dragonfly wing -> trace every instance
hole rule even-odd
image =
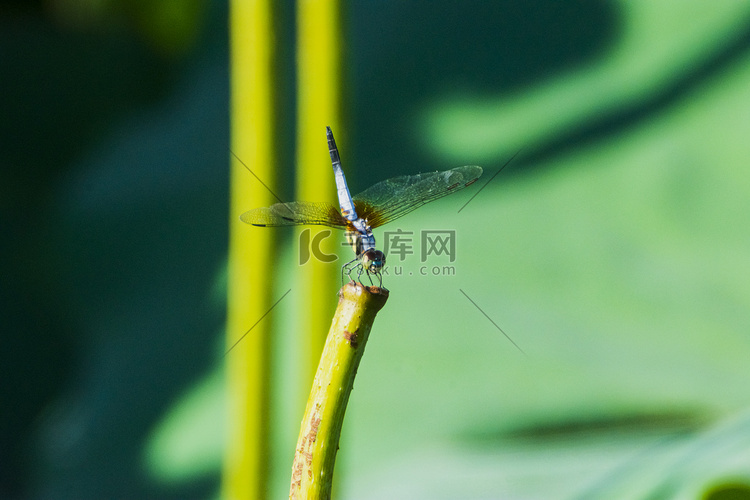
[[[322,225],[337,228],[346,227],[346,221],[335,207],[329,203],[319,202],[290,202],[288,203],[280,203],[267,207],[257,208],[244,213],[239,217],[243,222],[257,226],[279,226],[302,225]]]
[[[450,170],[395,177],[376,184],[354,197],[355,208],[359,216],[368,220],[371,227],[375,228],[400,217],[430,202],[460,190],[476,181],[482,175],[482,168],[478,166],[462,166]]]

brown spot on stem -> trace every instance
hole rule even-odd
[[[310,425],[310,430],[307,435],[306,438],[310,443],[314,443],[316,440],[319,427],[321,420],[321,418],[316,414],[313,418]]]
[[[295,489],[299,489],[301,486],[301,482],[303,466],[304,464],[302,460],[296,459],[294,462],[293,474],[292,479],[292,494]],[[298,457],[300,456],[298,453]]]
[[[313,475],[312,466],[314,442],[315,443],[321,422],[320,411],[321,405],[317,404],[309,421],[309,430],[304,436],[300,438],[293,465],[293,470],[290,497],[294,497],[295,491],[300,491],[303,475],[307,476],[307,480],[312,480]]]
[[[346,330],[344,330],[344,337],[349,343],[352,348],[356,349],[358,346],[358,329],[353,332],[350,332]]]

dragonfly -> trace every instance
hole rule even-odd
[[[278,203],[268,207],[256,208],[241,214],[240,219],[247,224],[263,227],[306,225],[319,225],[344,230],[347,242],[354,251],[356,257],[342,267],[342,282],[345,273],[352,281],[351,274],[357,269],[357,279],[361,284],[361,277],[364,272],[373,285],[372,276],[376,276],[382,288],[382,271],[386,262],[385,254],[377,248],[372,230],[405,215],[430,202],[456,192],[476,182],[482,174],[482,167],[474,165],[462,166],[450,170],[395,177],[378,183],[355,196],[351,196],[342,167],[339,153],[331,128],[326,126],[327,140],[338,194],[339,208],[325,202],[296,202]]]

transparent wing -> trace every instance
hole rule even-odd
[[[239,217],[245,223],[257,226],[319,225],[337,228],[346,228],[347,222],[333,205],[323,202],[290,202],[288,203],[280,203],[267,207],[257,208],[244,213]]]
[[[354,197],[355,208],[358,216],[367,219],[371,227],[375,228],[400,217],[430,202],[460,190],[476,181],[482,175],[482,168],[478,166],[464,166],[445,171],[395,177],[376,184]]]

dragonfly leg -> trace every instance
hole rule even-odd
[[[365,269],[366,274],[369,281],[372,287],[374,284],[372,280],[371,274],[369,270]]]
[[[351,282],[351,275],[350,277],[351,270],[348,269],[348,264],[346,264],[341,267],[341,285],[343,288],[344,284],[344,277],[345,273],[346,275],[349,279]]]
[[[341,277],[342,281],[342,287],[344,283],[344,273],[348,277],[350,281],[356,281],[351,277],[351,273],[359,266],[359,259],[355,258],[347,263],[342,267],[342,273]]]

